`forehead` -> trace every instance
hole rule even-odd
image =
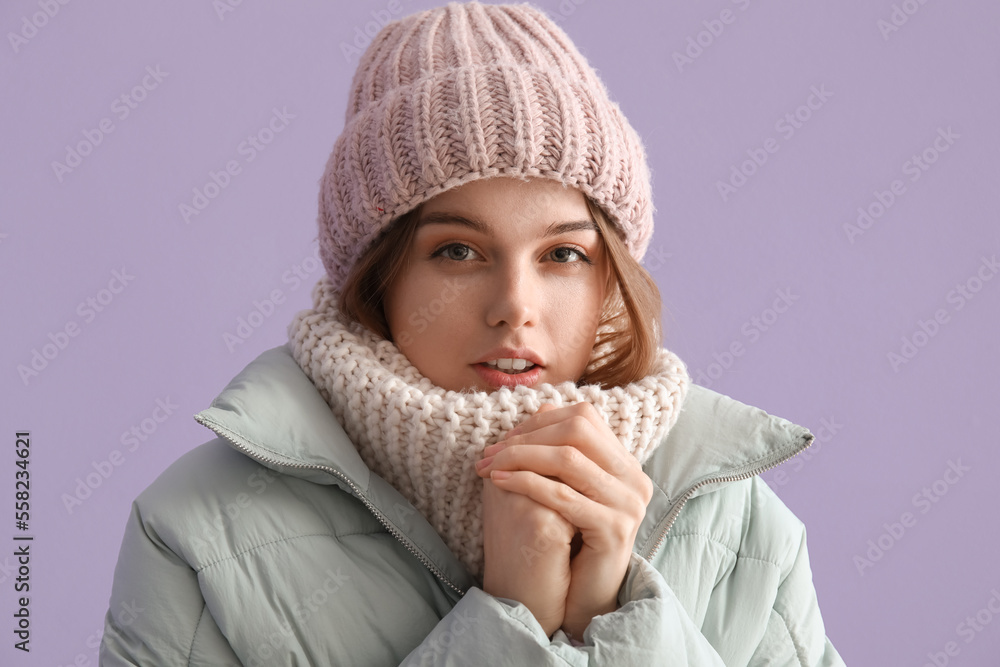
[[[525,179],[507,176],[499,176],[473,180],[434,196],[421,205],[416,224],[416,233],[421,236],[421,229],[453,229],[457,226],[491,239],[506,238],[547,238],[572,232],[594,233],[599,239],[601,235],[582,191],[553,179],[537,177]]]
[[[497,236],[505,231],[505,224],[493,224],[470,213],[445,211],[432,211],[420,214],[417,226],[418,230],[425,227],[437,225],[458,225],[472,230],[489,237]],[[588,231],[599,232],[596,222],[590,218],[569,220],[543,221],[540,226],[541,235],[545,237],[555,236],[576,231]],[[522,224],[532,224],[529,220]]]

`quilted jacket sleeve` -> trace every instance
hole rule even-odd
[[[206,607],[195,572],[190,565],[167,547],[144,522],[139,501],[135,501],[128,521],[115,572],[109,609],[106,615],[99,660],[100,667],[117,667],[127,665],[156,665],[163,667],[198,665],[241,665],[215,624]],[[200,635],[199,646],[210,649],[211,657],[191,655],[196,633]]]
[[[749,667],[837,667],[843,667],[845,663],[826,635],[811,572],[806,544],[806,528],[800,521],[800,536],[797,548],[790,558],[791,563],[779,585],[763,637],[749,662]]]
[[[555,665],[697,665],[707,667],[722,667],[724,663],[716,651],[701,633],[658,571],[640,556],[633,553],[625,584],[619,599],[620,608],[614,612],[596,617],[584,633],[584,646],[573,647],[560,629],[550,641],[527,607],[509,599],[493,597],[478,588],[471,589],[402,664],[406,666],[434,666],[480,664],[485,660],[496,659],[504,664]]]

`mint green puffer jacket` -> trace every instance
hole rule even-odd
[[[584,646],[573,646],[561,630],[550,640],[524,605],[483,592],[431,526],[399,492],[369,470],[311,381],[304,375],[284,345],[265,352],[246,367],[196,419],[219,436],[180,457],[135,500],[120,552],[100,652],[100,665],[251,665],[587,665],[620,667],[634,665],[844,665],[825,633],[808,561],[804,526],[756,474],[800,453],[814,438],[806,429],[699,386],[692,386],[676,425],[644,467],[656,487],[638,536],[617,611],[594,618],[584,636]]]

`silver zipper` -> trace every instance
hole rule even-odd
[[[194,415],[195,420],[223,437],[252,459],[262,463],[266,462],[280,466],[309,469],[316,469],[324,471],[343,479],[354,491],[356,497],[360,499],[387,530],[395,537],[437,577],[460,595],[465,596],[465,591],[455,585],[429,561],[422,554],[404,535],[397,530],[385,519],[383,514],[362,494],[359,488],[345,475],[335,468],[321,465],[310,465],[294,463],[288,463],[262,456],[229,434],[226,428],[199,415]]]
[[[692,486],[688,490],[672,507],[669,514],[669,522],[663,530],[656,543],[645,557],[646,561],[651,561],[656,552],[660,547],[683,507],[697,489],[706,484],[718,482],[735,482],[755,476],[764,472],[793,458],[812,445],[815,440],[814,436],[807,444],[790,455],[776,460],[765,466],[738,475],[718,477],[703,480]]]

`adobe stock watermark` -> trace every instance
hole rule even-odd
[[[983,632],[996,616],[1000,614],[1000,592],[997,588],[993,588],[989,591],[991,595],[982,608],[978,609],[974,614],[970,614],[955,627],[955,634],[962,638],[967,645],[973,642],[979,634]],[[951,662],[951,658],[958,656],[961,650],[957,641],[947,641],[940,651],[927,652],[927,660],[922,667],[945,667]]]
[[[41,10],[30,15],[22,15],[20,28],[18,32],[9,31],[7,35],[10,44],[15,55],[37,35],[60,11],[62,6],[69,4],[70,0],[38,0],[37,5]]]
[[[245,491],[230,495],[224,503],[220,497],[220,512],[212,517],[210,521],[203,522],[195,531],[193,526],[188,530],[189,546],[201,555],[214,553],[210,542],[225,534],[228,528],[240,519],[243,514],[253,506],[254,499],[269,490],[271,484],[278,479],[278,473],[264,466],[260,465],[255,471],[248,476],[245,482],[246,486],[253,491],[253,495]]]
[[[657,245],[649,249],[642,259],[642,265],[647,271],[652,272],[658,271],[661,267],[666,266],[668,260],[672,257],[672,253],[664,251],[661,245]]]
[[[772,488],[785,486],[790,480],[789,471],[793,474],[798,473],[806,464],[820,453],[825,445],[832,441],[837,434],[843,429],[844,425],[837,422],[834,416],[820,418],[820,425],[814,434],[815,438],[810,446],[781,465],[765,480]]]
[[[891,13],[889,15],[888,20],[880,17],[876,22],[876,26],[879,30],[883,38],[883,41],[887,42],[892,34],[899,31],[901,27],[907,24],[911,17],[915,15],[928,0],[904,0],[899,4],[893,4]]]
[[[351,64],[359,60],[360,56],[383,27],[402,15],[404,2],[409,5],[410,0],[389,0],[383,8],[369,11],[373,19],[360,26],[354,26],[351,44],[341,40],[339,47],[347,63]]]
[[[479,623],[479,619],[470,614],[468,610],[457,611],[453,610],[442,619],[431,633],[430,638],[420,647],[419,656],[431,651],[431,657],[441,656],[443,652],[453,645],[457,638],[462,636],[474,625]],[[423,662],[423,658],[419,657],[412,661],[415,664]],[[443,624],[448,624],[443,630],[439,630]]]
[[[738,15],[730,7],[722,10],[717,18],[708,19],[701,21],[704,28],[695,34],[687,36],[686,46],[683,52],[675,50],[672,54],[673,61],[679,73],[683,73],[685,67],[691,65],[724,34],[727,25],[731,25],[735,22]],[[741,11],[745,11],[751,4],[750,0],[731,0]]]
[[[100,290],[79,303],[75,311],[82,320],[82,325],[74,319],[70,319],[58,330],[47,334],[49,342],[42,345],[40,350],[36,347],[31,350],[28,365],[18,364],[17,371],[24,386],[28,386],[31,380],[39,376],[69,345],[72,339],[81,333],[82,327],[94,321],[128,286],[136,278],[123,267],[119,270],[114,270],[106,288]]]
[[[768,136],[763,142],[761,147],[756,147],[745,150],[749,158],[736,165],[731,165],[729,178],[725,181],[717,180],[716,187],[724,203],[750,180],[768,161],[771,155],[777,153],[781,146],[777,139]],[[834,93],[826,89],[825,83],[818,86],[810,86],[810,93],[803,104],[779,118],[774,124],[774,129],[787,142],[812,119],[814,113],[823,108]]]
[[[277,312],[279,306],[286,302],[286,293],[280,288],[275,288],[263,299],[252,301],[252,308],[246,316],[239,316],[236,321],[236,326],[233,332],[223,332],[222,339],[229,352],[233,353],[237,348],[248,340],[261,326]],[[289,286],[289,292],[297,291],[314,274],[322,268],[322,262],[319,256],[318,241],[314,241],[313,251],[302,259],[294,263],[281,274],[281,283]]]
[[[412,344],[417,336],[422,335],[427,329],[457,298],[459,294],[467,288],[465,282],[456,278],[443,280],[445,286],[437,297],[424,304],[420,305],[410,313],[407,319],[410,328],[401,330],[395,337],[395,341],[398,347],[404,348]]]
[[[238,7],[242,5],[243,0],[213,0],[212,7],[216,14],[219,21],[221,22],[225,20],[226,15],[235,11]]]
[[[5,556],[2,562],[0,562],[0,584],[4,583],[9,579],[15,576],[18,570],[18,565],[16,562],[12,562],[10,556]]]
[[[85,652],[78,652],[74,657],[72,661],[64,664],[60,661],[59,667],[96,667],[99,659],[99,650],[103,635],[104,630],[102,625],[97,631],[88,635],[84,640],[83,645],[89,651]],[[134,600],[129,604],[130,610],[135,611],[139,609]],[[136,619],[139,613],[135,613]]]
[[[155,406],[149,414],[121,434],[120,441],[123,449],[112,449],[107,457],[97,461],[92,460],[90,468],[86,474],[75,478],[75,485],[72,490],[61,495],[61,499],[68,514],[72,515],[75,509],[83,505],[86,500],[92,497],[93,493],[104,484],[127,459],[127,454],[133,453],[154,435],[159,428],[179,407],[168,397],[155,399]]]
[[[71,662],[63,664],[60,660],[59,667],[96,667],[99,659],[99,650],[104,631],[102,625],[98,631],[90,634],[85,639],[83,643],[88,652],[78,652]],[[120,602],[117,610],[111,614],[118,627],[125,628],[131,625],[146,611],[146,607],[141,606],[134,598],[126,602]]]
[[[557,542],[562,543],[564,536],[560,530],[550,523],[535,533],[535,539],[533,544],[522,544],[519,550],[522,558],[528,567],[533,566],[535,560],[543,554],[552,546]]]
[[[260,643],[251,655],[250,662],[251,667],[268,667],[288,658],[288,649],[298,646],[301,640],[300,628],[306,625],[312,615],[328,604],[335,594],[350,582],[350,577],[343,574],[339,566],[335,571],[329,568],[324,571],[325,578],[317,584],[312,592],[294,603],[290,609],[294,626],[286,618],[279,622],[276,629],[269,633]]]
[[[108,117],[103,117],[94,128],[86,128],[81,131],[83,138],[75,143],[66,145],[64,161],[53,160],[50,165],[59,183],[63,182],[66,176],[82,165],[85,159],[93,153],[116,128],[115,121]],[[163,72],[158,64],[146,66],[145,73],[137,84],[114,99],[110,105],[110,110],[119,122],[126,120],[169,75],[169,72]]]
[[[862,554],[854,554],[853,562],[860,575],[864,576],[865,570],[871,568],[904,537],[908,530],[916,526],[919,516],[907,510],[901,514],[898,520],[891,523],[883,523],[884,531],[875,538],[867,541],[867,550]],[[921,515],[927,514],[949,491],[951,487],[958,483],[972,468],[962,464],[961,458],[948,461],[941,477],[923,488],[911,497],[911,503],[914,508],[919,510]]]
[[[769,331],[782,315],[788,311],[800,297],[792,293],[791,288],[775,290],[776,297],[770,307],[765,308],[758,314],[752,316],[741,325],[740,330],[748,345],[757,342],[765,332]],[[746,347],[741,339],[733,340],[721,353],[714,351],[713,356],[714,361],[708,365],[705,370],[697,369],[692,377],[696,383],[710,389],[714,380],[718,380],[724,373],[732,368],[737,358],[741,357],[746,351]]]
[[[77,653],[71,662],[64,665],[60,662],[59,667],[96,667],[99,660],[99,651],[104,632],[103,625],[98,631],[87,636],[84,642],[84,647],[90,651]],[[117,610],[112,612],[112,616],[116,625],[121,628],[126,628],[131,625],[146,611],[146,607],[141,606],[134,598],[126,602],[119,602]],[[92,656],[96,661],[91,661]]]
[[[951,315],[946,308],[938,308],[928,320],[919,319],[911,334],[902,336],[900,348],[887,352],[887,360],[894,373],[898,373],[901,367],[914,359],[940,332],[944,325],[951,321]],[[951,312],[958,312],[966,306],[1000,270],[1000,265],[995,254],[989,258],[981,256],[979,265],[972,275],[949,291],[944,300],[953,307]]]
[[[183,202],[178,205],[178,210],[183,221],[187,224],[207,208],[231,183],[234,177],[242,173],[244,165],[253,162],[275,139],[277,135],[287,129],[289,122],[297,117],[283,106],[280,110],[276,107],[272,107],[272,114],[265,125],[239,143],[235,150],[236,155],[243,158],[242,162],[235,157],[227,161],[219,171],[209,170],[207,181],[200,187],[196,186],[192,190],[192,197],[189,202]]]
[[[561,0],[555,11],[547,10],[548,15],[557,23],[575,14],[578,8],[587,2],[587,0]]]
[[[858,214],[854,223],[844,223],[843,228],[848,241],[853,245],[857,237],[861,236],[889,211],[900,197],[907,192],[906,185],[902,179],[894,179],[889,185],[887,190],[877,190],[873,192],[874,200],[856,210]],[[901,165],[902,174],[908,176],[911,183],[918,181],[938,160],[941,154],[949,150],[961,136],[953,132],[949,125],[947,129],[938,127],[937,134],[930,144],[919,153],[915,153]]]

